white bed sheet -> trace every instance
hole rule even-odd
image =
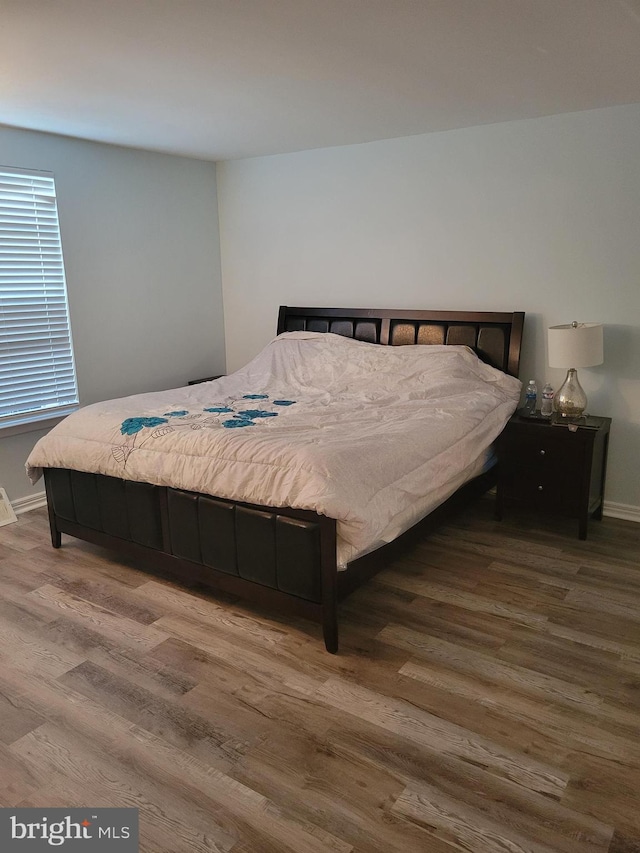
[[[243,369],[213,382],[166,391],[137,395],[87,406],[64,420],[37,444],[27,460],[27,473],[34,484],[45,467],[62,467],[153,483],[252,503],[310,509],[337,519],[339,566],[391,540],[436,507],[465,482],[483,469],[489,448],[518,404],[521,382],[481,362],[468,347],[442,346],[387,347],[360,342],[332,334],[293,332],[280,335]]]

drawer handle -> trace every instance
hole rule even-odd
[[[546,451],[543,449],[542,448],[539,452],[539,453],[541,456],[545,456],[546,455]]]
[[[543,490],[543,486],[542,485],[538,485],[537,489],[539,490],[537,491],[541,491]]]

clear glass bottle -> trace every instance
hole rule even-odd
[[[542,392],[541,415],[545,417],[551,417],[553,412],[553,408],[554,392],[552,386],[547,382],[543,388]]]

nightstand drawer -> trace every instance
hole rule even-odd
[[[566,432],[547,427],[533,430],[508,431],[502,440],[502,457],[505,464],[502,479],[505,498],[520,501],[530,507],[573,513],[579,507],[580,495],[580,473],[583,469],[585,461],[585,443],[580,434],[571,434],[568,439]]]
[[[503,474],[502,483],[505,498],[523,503],[532,508],[538,508],[572,513],[579,508],[581,495],[580,482],[573,476],[571,468],[560,471],[551,468],[551,466],[543,465],[536,468],[529,468],[514,466],[507,469]]]
[[[567,441],[564,434],[553,433],[550,427],[536,435],[525,435],[507,434],[501,442],[504,451],[509,459],[510,466],[521,468],[532,471],[540,471],[551,470],[561,474],[576,470],[576,466],[581,466],[584,460],[585,444],[578,435],[572,436],[573,441]]]

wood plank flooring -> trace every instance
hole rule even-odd
[[[419,543],[341,605],[341,653],[335,657],[325,653],[318,626],[210,596],[159,580],[101,549],[64,537],[61,551],[50,548],[45,510],[32,511],[0,530],[0,806],[138,806],[143,853],[324,853],[640,853],[640,526],[611,519],[591,523],[587,542],[577,540],[572,523],[521,515],[496,524],[491,500],[486,499]]]

